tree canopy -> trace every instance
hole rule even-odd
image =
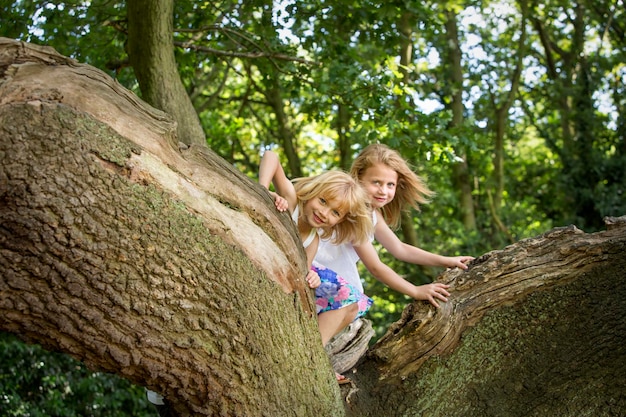
[[[127,2],[10,2],[4,6],[2,36],[53,46],[62,54],[101,68],[158,108],[164,108],[174,81],[144,82],[146,71],[167,68],[163,61],[150,59],[147,40],[159,38],[173,52],[180,79],[199,117],[208,146],[248,175],[255,176],[260,152],[268,146],[281,150],[289,174],[294,177],[333,167],[348,168],[357,150],[375,140],[399,149],[440,195],[417,221],[421,236],[441,231],[442,239],[433,239],[438,248],[449,239],[460,239],[451,251],[483,251],[557,225],[575,223],[588,230],[601,229],[603,216],[624,212],[624,118],[623,114],[624,40],[623,8],[611,2],[513,1],[421,3],[398,1],[385,3],[316,1],[292,2],[172,2],[172,9],[148,5],[152,3],[135,0]],[[152,13],[165,27],[146,23]],[[473,222],[463,221],[462,213],[472,212]],[[445,219],[451,225],[435,224],[433,218]],[[473,237],[458,238],[463,230]]]

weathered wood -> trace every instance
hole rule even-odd
[[[451,285],[451,299],[437,310],[422,302],[414,302],[405,309],[402,316],[376,344],[351,376],[356,382],[357,390],[346,388],[347,408],[350,416],[401,416],[405,415],[448,416],[504,415],[511,416],[537,416],[624,415],[626,409],[626,217],[608,219],[607,231],[587,234],[572,226],[555,229],[538,237],[521,241],[504,249],[485,254],[474,261],[467,272],[454,270],[442,274],[439,279]]]
[[[367,351],[371,340],[375,333],[370,320],[359,318],[353,322],[345,329],[333,338],[326,346],[326,350],[330,357],[332,366],[336,372],[343,373],[354,367]]]

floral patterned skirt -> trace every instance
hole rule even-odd
[[[373,300],[361,292],[355,287],[343,278],[339,276],[332,270],[316,265],[311,268],[317,272],[321,280],[321,284],[315,291],[317,314],[332,310],[338,309],[354,303],[358,303],[358,311],[357,318],[364,316],[367,312],[373,303]]]

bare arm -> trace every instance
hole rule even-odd
[[[434,307],[439,307],[437,300],[447,302],[447,297],[451,294],[446,290],[450,286],[440,283],[434,283],[416,286],[403,278],[381,261],[375,249],[371,243],[367,243],[359,246],[355,246],[355,250],[370,273],[379,281],[391,288],[415,299],[429,301]]]
[[[307,268],[308,272],[306,278],[308,284],[310,288],[317,288],[321,283],[319,275],[311,269],[314,257],[317,252],[319,245],[319,235],[316,234],[315,238],[307,248],[305,248],[305,252],[307,259]]]
[[[375,229],[375,238],[385,249],[397,259],[405,262],[419,265],[452,268],[458,267],[465,270],[468,268],[466,263],[474,258],[470,256],[461,256],[449,257],[435,254],[405,243],[400,240],[397,236],[388,226],[382,217],[377,212],[378,220]]]
[[[259,183],[269,190],[270,182],[274,185],[276,193],[270,191],[270,194],[274,199],[276,207],[279,211],[284,211],[288,208],[292,213],[297,203],[297,198],[294,186],[285,173],[280,163],[278,156],[275,152],[267,150],[262,157],[259,169]]]
[[[261,160],[259,171],[259,183],[266,188],[270,194],[274,199],[276,208],[280,211],[284,211],[289,209],[292,213],[297,204],[297,196],[293,184],[287,177],[281,165],[277,154],[268,150],[264,154]],[[319,236],[316,235],[314,240],[305,250],[307,258],[307,274],[306,279],[310,288],[317,288],[320,284],[320,279],[318,274],[311,269],[313,259],[317,251],[319,244]],[[277,192],[269,191],[269,184],[272,183]]]

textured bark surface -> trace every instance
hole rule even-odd
[[[16,333],[26,341],[70,354],[93,368],[113,372],[167,396],[181,415],[337,415],[344,410],[329,360],[320,343],[311,294],[305,284],[305,257],[289,216],[277,213],[267,193],[203,146],[179,152],[173,122],[168,116],[146,105],[99,70],[61,56],[50,49],[0,38],[0,329]]]
[[[607,231],[587,235],[573,226],[555,229],[539,237],[521,241],[502,250],[491,252],[475,260],[467,272],[455,270],[442,274],[439,279],[452,285],[452,299],[437,310],[417,301],[406,308],[401,319],[389,329],[351,374],[356,384],[343,390],[349,416],[571,416],[620,416],[626,414],[626,250],[626,217],[608,220]]]
[[[336,372],[343,373],[354,367],[364,355],[367,351],[371,340],[375,333],[370,320],[359,318],[353,322],[337,335],[331,339],[325,348],[330,357],[333,368]]]

